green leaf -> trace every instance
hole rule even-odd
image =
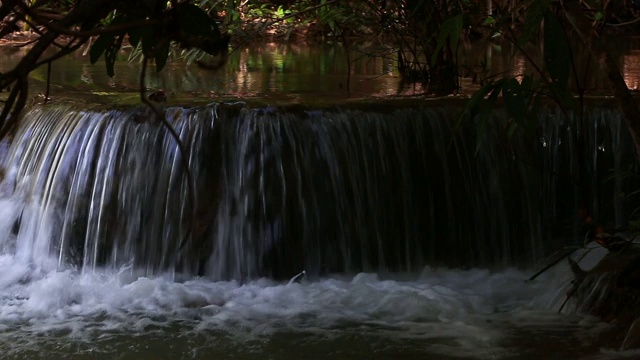
[[[100,57],[105,53],[105,61],[107,61],[107,69],[113,71],[113,62],[115,62],[115,56],[121,47],[125,32],[123,31],[117,33],[101,34],[92,45],[89,53],[90,55],[90,63],[95,64]],[[120,15],[113,12],[111,14],[115,14],[109,25],[126,24],[132,20],[126,15]],[[112,57],[114,61],[110,61]],[[106,60],[108,56],[110,59]]]
[[[521,82],[521,86],[522,90],[525,94],[525,97],[530,97],[533,92],[534,88],[534,80],[532,76],[530,75],[524,75],[522,78]]]
[[[466,104],[464,109],[460,114],[451,130],[452,136],[458,132],[464,120],[467,116],[472,120],[477,118],[478,124],[478,143],[476,148],[476,152],[478,151],[484,131],[490,116],[489,116],[502,89],[505,80],[502,79],[497,82],[485,85],[475,92]]]
[[[154,36],[152,29],[148,29],[148,31],[144,31],[142,34],[141,41],[140,39],[142,46],[142,53],[146,56],[151,56],[151,54],[154,54],[155,46],[157,41]]]
[[[528,8],[523,28],[522,34],[518,40],[518,44],[521,46],[529,43],[540,28],[541,23],[544,17],[544,13],[549,9],[550,5],[550,0],[534,0]]]
[[[129,42],[134,48],[137,47],[143,35],[143,30],[145,29],[139,28],[135,28],[128,31],[129,38]]]
[[[452,22],[453,22],[451,32],[449,36],[450,46],[454,55],[457,53],[457,49],[460,37],[461,36],[464,24],[464,19],[462,14],[453,17]]]
[[[170,49],[170,42],[168,41],[163,41],[160,47],[156,48],[154,56],[155,57],[156,71],[160,72],[166,64],[168,56]]]
[[[93,43],[89,52],[90,58],[90,63],[95,64],[109,46],[113,45],[115,38],[112,34],[102,34]]]
[[[485,100],[485,97],[490,93],[495,90],[497,84],[486,84],[481,89],[474,93],[465,106],[465,110],[468,111],[470,116],[474,117],[477,115],[482,104]]]
[[[178,5],[178,18],[179,29],[192,36],[205,37],[220,37],[220,32],[214,19],[210,17],[207,13],[195,5],[187,3],[182,3]]]
[[[505,80],[503,87],[503,98],[508,115],[517,123],[521,123],[525,119],[526,107],[525,96],[521,84],[514,78],[509,78]]]
[[[549,84],[550,95],[562,108],[574,111],[578,110],[577,109],[577,104],[573,92],[565,86],[561,86],[557,83]]]
[[[123,40],[123,36],[119,36],[105,51],[105,63],[108,77],[113,77],[115,73],[114,70],[114,65],[116,60],[117,54],[121,47]]]
[[[451,48],[454,53],[456,52],[458,43],[463,26],[463,15],[459,14],[448,18],[443,22],[440,28],[437,41],[437,45],[432,55],[431,60],[431,64],[432,66],[436,64],[437,58],[439,53],[442,49],[445,44],[445,40],[449,39]]]
[[[570,73],[571,59],[570,46],[563,27],[558,18],[553,13],[546,13],[544,17],[544,61],[545,67],[549,73],[552,81],[559,91],[566,89]]]
[[[494,18],[492,16],[488,16],[483,22],[482,25],[485,26],[492,25],[496,22]]]
[[[463,111],[459,115],[455,123],[452,128],[452,136],[457,133],[460,129],[464,120],[467,115],[472,119],[476,116],[481,103],[494,86],[493,84],[489,84],[482,87],[472,95],[472,96],[467,102]]]
[[[487,130],[489,126],[490,115],[495,106],[495,104],[498,98],[503,86],[503,79],[493,84],[493,89],[487,98],[482,101],[480,105],[480,110],[478,114],[477,137],[475,155],[477,155],[483,143],[485,142]]]
[[[502,91],[506,79],[503,79],[493,84],[493,88],[490,93],[488,97],[483,101],[480,104],[478,115],[481,122],[488,122],[490,118],[490,114],[494,108],[499,95]]]

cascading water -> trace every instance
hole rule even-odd
[[[530,265],[563,242],[553,243],[559,237],[571,234],[571,225],[556,229],[575,212],[571,174],[562,169],[575,166],[571,147],[567,127],[560,117],[551,115],[538,142],[501,142],[489,136],[487,146],[476,149],[473,129],[464,129],[452,138],[448,119],[455,114],[439,109],[399,110],[384,114],[360,111],[293,111],[217,105],[198,109],[167,109],[167,115],[186,145],[195,184],[196,206],[190,203],[183,159],[173,138],[151,115],[142,111],[81,111],[35,108],[27,114],[5,157],[4,199],[19,199],[25,205],[7,218],[21,240],[39,238],[34,232],[47,232],[48,243],[28,245],[31,257],[56,256],[60,267],[71,263],[87,271],[98,265],[118,268],[129,263],[149,274],[169,269],[221,278],[245,279],[269,275],[289,277],[302,270],[314,275],[336,272],[382,271],[416,271],[428,264],[458,266]],[[620,120],[603,111],[594,121],[593,155],[606,150],[598,136],[608,136],[614,154],[625,154],[616,147],[629,147],[628,141],[620,136]],[[185,249],[177,249],[193,220],[194,234]],[[602,135],[596,129],[605,120],[610,135]],[[604,173],[594,162],[591,171],[600,177]]]
[[[114,355],[113,342],[136,346],[126,339],[131,333],[164,350],[139,352],[150,358],[171,353],[163,344],[165,337],[176,338],[174,358],[206,358],[215,354],[245,354],[246,345],[265,352],[262,335],[274,346],[292,346],[304,352],[309,334],[317,338],[312,347],[345,342],[334,358],[348,357],[374,341],[393,341],[377,349],[382,359],[408,346],[414,356],[512,357],[538,326],[563,332],[569,327],[586,338],[594,322],[547,313],[549,303],[557,303],[569,273],[550,274],[542,283],[524,284],[525,274],[508,267],[528,268],[565,244],[575,243],[580,194],[574,176],[578,162],[572,129],[561,116],[547,112],[535,137],[506,140],[497,130],[484,133],[482,146],[476,146],[478,128],[468,121],[452,136],[454,111],[436,107],[379,111],[367,110],[276,108],[251,109],[241,104],[218,104],[194,109],[170,108],[165,112],[186,147],[196,202],[191,201],[183,156],[168,131],[147,110],[78,110],[65,107],[33,107],[9,141],[1,142],[0,223],[0,321],[0,346],[16,357],[32,356],[30,344],[65,358],[82,352],[67,351],[55,345],[75,338],[79,348]],[[617,195],[629,190],[630,180],[619,175],[606,182],[596,179],[621,174],[633,160],[633,149],[617,112],[600,108],[589,113],[586,148],[592,161],[585,167],[592,184],[590,198],[602,211],[598,218],[624,224],[631,205]],[[285,284],[262,278],[287,279],[304,270],[309,277],[302,282]],[[31,337],[26,334],[50,334],[45,343]],[[495,274],[484,270],[453,270],[457,268],[493,268]]]

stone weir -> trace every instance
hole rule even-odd
[[[591,109],[585,122],[581,152],[576,144],[575,128],[559,112],[545,111],[534,133],[504,136],[505,118],[497,113],[493,127],[484,127],[467,118],[458,123],[458,111],[445,106],[329,108],[253,108],[240,104],[216,104],[195,108],[167,107],[165,114],[184,144],[184,155],[167,129],[145,108],[114,110],[77,109],[67,106],[36,106],[27,111],[14,135],[1,143],[2,179],[0,186],[0,251],[21,256],[30,264],[93,271],[97,268],[132,266],[148,275],[168,271],[217,279],[286,278],[304,270],[310,277],[332,273],[420,271],[424,266],[479,267],[531,266],[557,249],[583,240],[578,210],[586,205],[598,220],[616,225],[625,224],[634,204],[624,196],[638,180],[628,170],[634,159],[631,142],[618,112],[604,108]]]

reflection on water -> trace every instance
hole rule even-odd
[[[627,54],[623,55],[623,61],[622,70],[625,82],[630,89],[635,91],[640,90],[640,39],[635,39],[629,43],[631,48]]]
[[[258,97],[266,99],[311,99],[321,97],[328,100],[342,99],[348,97],[389,96],[398,93],[399,76],[394,70],[394,60],[389,58],[369,57],[360,52],[351,52],[348,57],[346,51],[338,46],[311,46],[290,44],[286,45],[266,44],[267,45],[241,47],[232,52],[226,65],[217,71],[203,69],[195,64],[187,64],[176,55],[162,72],[149,71],[147,83],[150,88],[167,90],[170,95],[200,98],[237,97]],[[102,58],[94,65],[90,64],[88,57],[79,53],[53,63],[52,84],[66,85],[73,90],[91,92],[136,92],[139,82],[139,62],[126,62],[126,54],[122,54],[122,61],[116,62],[115,77],[109,78],[106,74]],[[25,53],[24,49],[3,49],[3,58],[0,62],[0,71],[7,71]],[[42,81],[46,80],[46,68],[40,68],[34,72],[33,78]]]
[[[630,89],[635,91],[640,90],[640,50],[634,54],[624,56],[624,62],[623,69],[625,82]]]
[[[167,90],[173,99],[186,98],[256,97],[266,100],[308,100],[329,102],[345,98],[384,97],[400,95],[410,96],[423,94],[425,90],[418,84],[412,85],[401,84],[393,48],[367,46],[348,52],[339,45],[266,44],[241,46],[232,52],[226,65],[218,71],[205,70],[194,64],[186,64],[177,52],[162,72],[149,71],[148,84],[150,88]],[[528,59],[516,52],[510,43],[479,43],[462,45],[458,61],[460,65],[462,94],[469,94],[479,88],[479,82],[508,74],[514,76],[536,73],[529,60],[540,62],[543,46],[526,45]],[[51,78],[54,85],[63,86],[68,90],[93,93],[110,92],[136,93],[139,81],[139,62],[126,62],[127,54],[121,54],[122,61],[116,63],[115,77],[109,78],[106,74],[102,58],[96,65],[90,65],[88,57],[78,53],[55,62]],[[614,55],[618,59],[626,81],[630,89],[637,90],[640,86],[640,40],[633,39],[620,41],[612,46]],[[609,89],[604,72],[594,70],[597,62],[591,60],[587,50],[581,46],[572,46],[579,72],[586,81],[586,90],[594,92],[605,92]],[[26,53],[25,48],[0,48],[0,71],[7,71]],[[42,82],[47,78],[44,66],[33,73],[33,78]],[[371,54],[388,54],[375,56]]]
[[[485,42],[479,42],[472,45],[465,45],[460,56],[462,67],[462,94],[468,94],[478,89],[482,81],[494,81],[504,76],[538,75],[537,70],[540,66],[544,48],[541,44],[528,44],[523,47],[527,55],[526,57],[509,42],[494,42],[489,45]],[[591,94],[597,95],[610,93],[610,88],[606,76],[606,72],[598,68],[598,61],[594,60],[587,49],[579,42],[574,42],[570,49],[577,69],[576,73],[579,84],[576,84],[576,77],[570,75],[569,84],[574,88],[578,85]],[[617,38],[608,40],[608,45],[612,54],[617,60],[626,82],[631,90],[640,90],[640,39]]]

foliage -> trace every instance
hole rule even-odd
[[[397,8],[376,11],[384,30],[400,47],[397,53],[398,68],[405,82],[420,82],[425,86],[429,86],[429,91],[440,95],[451,94],[458,86],[458,78],[456,61],[457,49],[464,23],[464,6],[462,2],[407,0],[400,3]],[[374,2],[368,1],[370,8],[375,6]]]
[[[273,37],[281,41],[289,41],[302,36],[306,38],[341,38],[344,34],[345,29],[352,29],[359,26],[364,16],[357,16],[352,11],[351,5],[358,5],[358,2],[353,2],[333,0],[272,1],[256,0],[248,0],[240,2],[232,0],[205,0],[197,3],[201,8],[212,16],[224,19],[222,26],[227,33],[231,34],[236,43],[251,42],[269,37]],[[192,49],[182,52],[182,56],[190,63],[208,58],[207,54],[197,49]]]
[[[482,79],[483,85],[480,90],[473,95],[467,105],[466,111],[473,117],[477,116],[481,127],[487,126],[491,111],[501,94],[509,119],[506,130],[510,136],[518,129],[528,129],[530,134],[538,120],[538,113],[543,99],[548,98],[556,102],[566,112],[576,110],[577,106],[569,85],[570,75],[577,71],[572,56],[571,44],[564,29],[560,15],[549,0],[537,0],[531,2],[520,33],[513,32],[511,19],[498,16],[489,16],[485,24],[491,24],[492,36],[499,35],[514,44],[515,48],[529,60],[535,70],[531,73],[504,77],[500,79]],[[544,45],[541,64],[535,62],[532,55],[523,49],[527,44],[537,39],[541,36]],[[584,92],[576,77],[576,85],[579,94]]]
[[[528,11],[521,26],[521,31],[514,31],[512,18],[503,14],[489,15],[484,23],[488,25],[492,36],[499,36],[511,42],[518,53],[526,58],[534,70],[530,73],[510,75],[495,79],[491,78],[482,79],[482,86],[470,99],[460,121],[467,117],[476,119],[478,128],[478,144],[482,144],[482,138],[489,126],[500,129],[501,125],[491,122],[490,115],[497,102],[502,100],[508,120],[502,129],[508,137],[521,129],[530,137],[535,137],[542,102],[550,100],[556,104],[571,125],[571,141],[576,147],[576,163],[571,174],[576,185],[576,194],[580,197],[578,207],[587,211],[592,212],[593,184],[587,180],[587,168],[592,159],[585,149],[587,141],[584,120],[585,102],[585,83],[589,73],[598,65],[605,71],[636,148],[636,157],[640,157],[640,109],[621,76],[617,63],[603,44],[612,17],[608,1],[588,1],[581,4],[577,1],[556,2],[551,0],[531,0],[526,2]],[[586,55],[600,61],[588,62],[582,74],[576,64],[575,54],[578,50],[571,45],[581,43],[591,54]],[[531,53],[526,47],[530,42],[541,42],[543,47],[539,63]],[[637,192],[626,194],[627,200],[633,200]],[[570,41],[570,34],[576,37],[575,41]],[[593,31],[599,31],[601,36],[595,36]],[[637,212],[631,216],[639,217]]]
[[[302,36],[306,39],[320,39],[324,41],[340,42],[349,48],[354,38],[370,37],[399,47],[399,51],[391,53],[384,49],[369,56],[395,57],[404,83],[422,82],[432,92],[444,95],[455,91],[458,85],[456,53],[464,28],[477,18],[468,14],[487,11],[471,1],[439,1],[415,0],[389,1],[372,0],[350,1],[324,0],[280,1],[248,0],[244,1],[224,0],[206,0],[198,3],[203,10],[224,19],[223,28],[231,34],[236,42],[253,41],[269,36],[286,41]],[[182,53],[189,63],[207,58],[203,51],[193,50]]]
[[[34,40],[23,60],[12,70],[0,75],[0,89],[11,89],[0,114],[0,137],[4,136],[13,126],[26,102],[28,90],[28,76],[30,72],[41,65],[48,64],[78,49],[93,38],[97,36],[91,46],[90,55],[91,62],[95,63],[100,57],[104,58],[107,73],[113,77],[116,55],[126,39],[133,44],[140,44],[144,58],[154,60],[158,71],[164,67],[172,42],[183,48],[197,47],[210,54],[215,54],[225,51],[228,45],[229,38],[222,34],[213,18],[190,1],[140,0],[133,1],[91,0],[64,1],[42,0],[25,2],[21,0],[11,0],[0,3],[0,17],[5,19],[0,25],[0,38],[14,31],[23,23],[28,24],[40,36]],[[53,47],[58,49],[52,54],[49,49]]]
[[[548,99],[556,103],[566,116],[574,125],[576,143],[580,143],[579,135],[583,119],[585,85],[588,74],[598,64],[588,65],[581,71],[574,60],[578,49],[573,47],[576,39],[570,39],[570,35],[577,37],[592,54],[586,56],[606,59],[610,58],[605,48],[594,43],[593,31],[600,31],[604,34],[612,17],[621,12],[616,6],[613,10],[608,1],[589,1],[580,6],[577,1],[562,3],[550,0],[531,0],[523,2],[528,10],[520,26],[520,31],[514,30],[514,15],[501,11],[488,15],[484,23],[490,32],[489,37],[501,37],[512,43],[519,54],[525,57],[534,70],[530,73],[494,79],[490,78],[481,79],[482,88],[470,99],[466,109],[472,117],[478,116],[481,126],[486,126],[490,111],[501,93],[509,119],[507,132],[511,134],[518,128],[533,130],[538,118],[538,110],[543,100]],[[621,79],[611,79],[617,98],[624,97],[628,99],[629,90]],[[540,62],[535,61],[535,56],[526,48],[529,43],[543,43],[543,48]],[[608,74],[619,74],[619,69],[613,64],[603,60]],[[626,118],[631,118],[629,109],[623,107]],[[634,105],[636,101],[630,100],[627,105]]]
[[[166,0],[90,0],[63,1],[43,0],[28,1],[18,0],[3,0],[0,4],[0,18],[4,19],[0,26],[0,39],[16,30],[20,23],[28,24],[39,36],[34,40],[23,59],[9,72],[0,74],[0,89],[11,89],[0,114],[0,139],[8,134],[15,125],[27,101],[28,91],[28,75],[38,67],[47,63],[49,75],[52,62],[78,49],[93,38],[97,36],[90,49],[90,59],[93,64],[103,56],[108,76],[113,76],[116,57],[126,38],[133,45],[140,45],[143,62],[140,78],[140,99],[155,113],[156,117],[167,129],[176,142],[185,163],[189,163],[189,156],[183,143],[164,115],[146,96],[145,78],[149,59],[155,60],[156,70],[160,71],[165,66],[172,42],[183,48],[196,47],[212,55],[225,52],[228,46],[229,38],[221,33],[215,20],[208,14],[190,1]],[[193,178],[187,165],[186,172],[190,200],[194,213],[197,206],[193,189]],[[181,242],[181,249],[191,237],[188,230]],[[58,48],[54,53],[50,51],[52,47]],[[48,80],[45,102],[48,97]],[[189,231],[195,226],[192,221]]]

